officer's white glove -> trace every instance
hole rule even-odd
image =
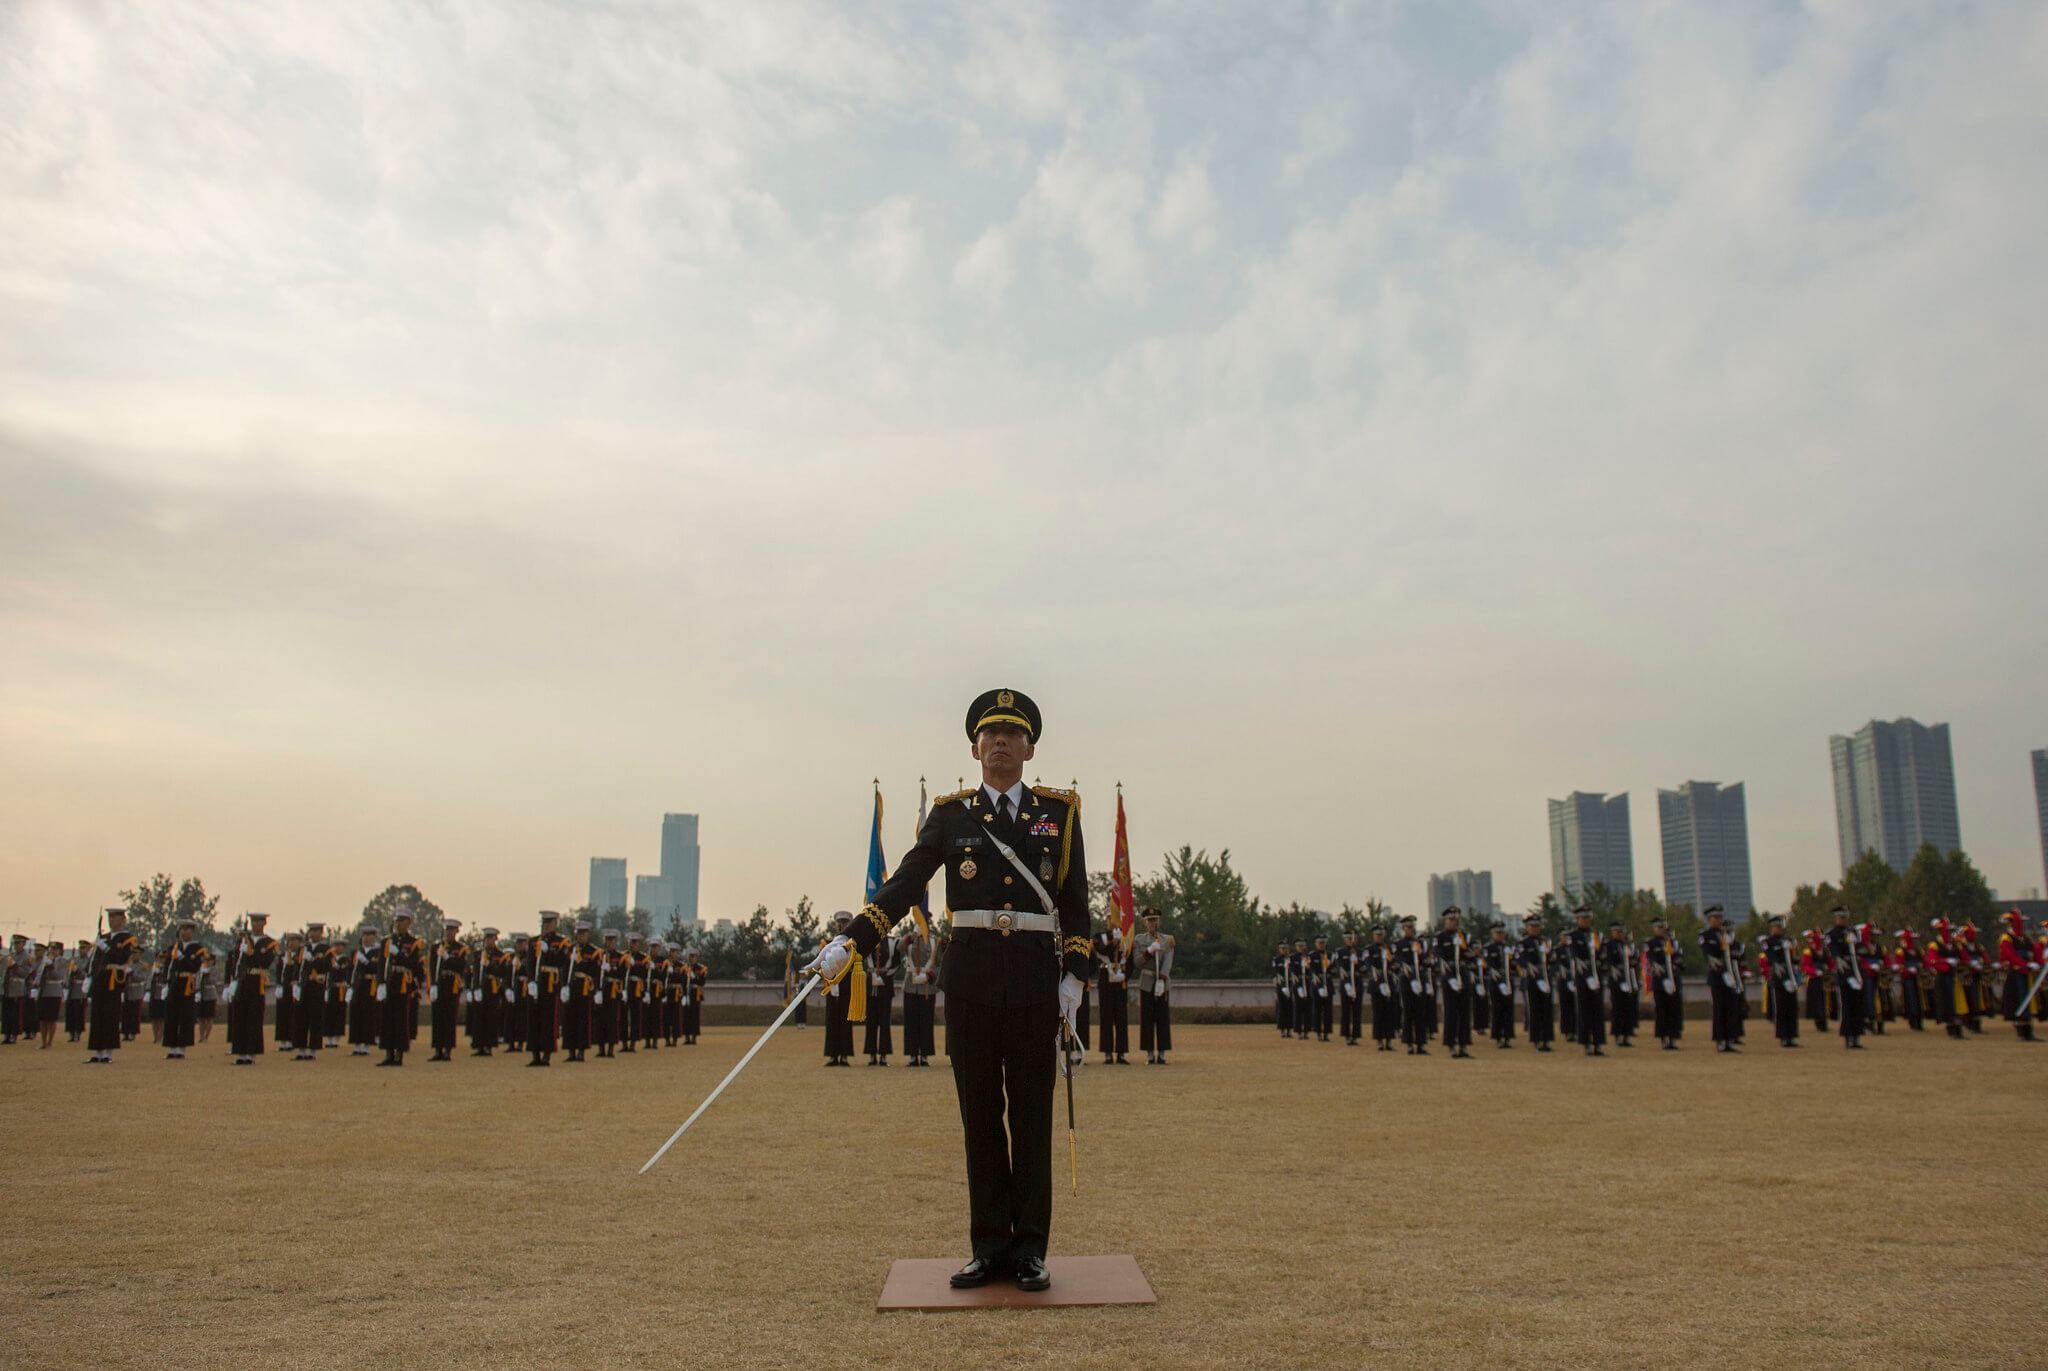
[[[537,999],[539,995],[539,984],[537,980],[530,980],[528,983],[528,995]]]
[[[346,992],[344,999],[345,1003],[352,1004],[356,996],[356,987],[350,986]]]
[[[1663,989],[1666,994],[1670,994],[1675,993],[1675,988],[1674,981],[1668,977],[1662,980],[1661,984]]]
[[[516,992],[512,989],[508,988],[504,993],[504,998],[507,1003],[516,1003]]]
[[[818,957],[801,969],[804,974],[817,973],[827,983],[835,980],[851,959],[853,949],[849,938],[838,934],[821,951]]]
[[[381,983],[376,986],[375,999],[379,1002],[385,1001],[387,986]]]
[[[569,1003],[570,993],[568,987],[564,986],[559,993],[559,1001],[564,1004]]]
[[[1074,1040],[1079,1041],[1076,1026],[1078,1011],[1084,999],[1085,989],[1082,982],[1070,972],[1062,975],[1058,990],[1059,1012]]]
[[[593,998],[593,1004],[601,1006],[604,1002],[604,991],[600,989],[595,992]]]
[[[433,1004],[438,1002],[438,995],[439,993],[438,986],[430,988],[429,997],[429,1003]]]

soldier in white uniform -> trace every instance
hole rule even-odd
[[[1158,909],[1144,910],[1144,931],[1136,935],[1133,944],[1133,957],[1139,972],[1139,996],[1141,1013],[1140,1048],[1147,1053],[1148,1064],[1163,1065],[1171,1045],[1169,992],[1175,946],[1173,936],[1160,933],[1161,916]]]

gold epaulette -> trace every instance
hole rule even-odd
[[[970,787],[937,797],[932,803],[933,807],[964,799],[974,794],[976,787]]]
[[[1064,801],[1078,810],[1080,803],[1078,791],[1042,785],[1033,785],[1029,787],[1033,794],[1042,798],[1052,798]]]

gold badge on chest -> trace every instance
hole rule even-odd
[[[972,858],[962,860],[957,871],[961,878],[967,880],[973,879],[977,873],[978,869],[977,865]]]

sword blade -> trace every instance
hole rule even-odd
[[[731,1083],[794,1011],[820,983],[821,977],[814,973],[790,1000],[771,1024],[737,1063],[684,1122],[638,1171],[643,1176],[658,1162]]]

